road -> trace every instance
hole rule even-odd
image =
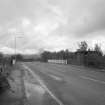
[[[71,105],[105,105],[105,73],[103,72],[97,72],[88,68],[75,66],[68,65],[50,64],[48,63],[32,62],[30,63],[24,63],[21,65],[24,70],[25,70],[25,75],[28,75],[26,79],[25,80],[26,92],[30,105]],[[33,89],[34,87],[34,91],[33,93]],[[29,78],[31,77],[31,79]],[[29,76],[30,74],[30,77]],[[31,84],[32,83],[34,84]]]

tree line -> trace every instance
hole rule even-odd
[[[104,68],[105,66],[105,56],[102,51],[101,46],[98,45],[100,44],[95,44],[94,48],[93,49],[89,48],[89,47],[86,41],[83,41],[78,44],[78,49],[74,52],[67,50],[69,49],[59,51],[55,52],[57,51],[52,52],[48,51],[44,51],[41,55],[41,61],[47,62],[49,58],[50,59],[56,59],[60,60],[58,59],[62,60],[60,59],[64,60],[67,60],[68,64],[81,65],[87,66],[90,67],[100,68]]]

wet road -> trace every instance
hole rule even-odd
[[[38,62],[35,62],[31,63],[24,63],[22,64],[22,68],[24,68],[25,72],[25,76],[24,76],[26,96],[27,96],[29,104],[32,105],[105,105],[105,73],[101,72],[96,72],[84,67],[80,67],[67,65],[62,65],[43,63]]]
[[[25,103],[29,105],[63,105],[63,104],[59,102],[59,101],[47,87],[39,76],[32,71],[28,66],[24,65],[23,64],[24,72],[24,76],[23,74],[24,78],[23,76],[24,84],[24,90],[22,91],[25,91],[25,95],[27,99]]]

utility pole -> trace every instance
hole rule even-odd
[[[14,38],[14,52],[15,56],[13,60],[13,64],[16,64],[17,58],[17,38],[22,38],[23,37],[18,37],[20,36],[17,37],[17,35],[17,34],[21,34],[22,33],[15,33]]]
[[[16,49],[16,33],[15,36],[15,40],[14,38],[15,44],[15,62],[13,63],[16,63],[16,52],[17,54]]]
[[[16,65],[16,32],[14,35],[14,57],[12,61],[13,66],[15,63]]]

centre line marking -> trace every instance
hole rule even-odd
[[[65,105],[52,93],[44,83],[40,78],[39,76],[34,73],[36,72],[34,72],[27,66],[23,64],[23,67],[30,72],[35,79],[37,79],[37,80],[40,84],[50,95],[59,105]]]
[[[82,79],[86,79],[89,80],[100,83],[105,85],[105,81],[103,81],[91,78],[90,77],[80,76]]]

